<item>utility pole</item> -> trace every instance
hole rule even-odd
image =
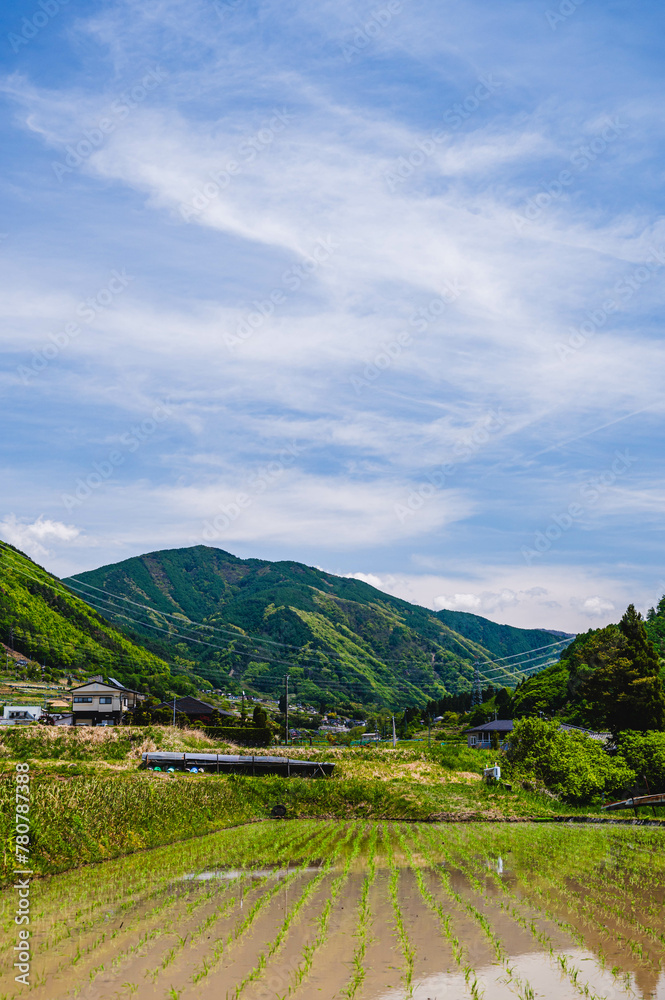
[[[396,746],[396,739],[395,718],[393,714],[392,719],[392,736],[393,748],[397,747]]]
[[[289,722],[288,699],[289,695],[288,690],[289,673],[285,674],[285,742],[288,747],[289,741]]]
[[[173,727],[175,727],[176,711],[176,698],[174,695],[173,704]]]

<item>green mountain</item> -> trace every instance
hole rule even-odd
[[[298,563],[238,558],[215,547],[200,546],[149,553],[67,579],[65,583],[108,618],[169,660],[176,656],[216,688],[280,694],[287,672],[294,698],[307,704],[349,707],[424,705],[429,699],[469,689],[473,677],[473,664],[547,645],[560,637],[549,632],[498,626],[477,616],[448,612],[433,612],[388,595],[359,580],[338,577]],[[496,683],[502,685],[517,675],[498,671]]]
[[[541,629],[524,629],[497,623],[472,613],[446,610],[442,610],[435,613],[437,617],[452,629],[489,650],[495,658],[508,658],[537,649],[551,646],[564,638],[573,638],[575,634]]]
[[[29,661],[35,661],[45,669],[45,677],[54,679],[65,674],[80,677],[98,672],[116,678],[129,687],[143,689],[148,683],[152,692],[161,694],[172,689],[179,681],[191,688],[191,682],[185,677],[178,679],[171,677],[169,665],[158,656],[135,643],[81,599],[73,594],[56,578],[11,545],[0,543],[0,637],[10,648],[19,652]],[[35,663],[23,668],[23,673],[37,676]]]

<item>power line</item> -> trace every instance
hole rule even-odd
[[[14,563],[12,558],[7,562],[14,571],[42,585],[69,595],[74,591],[87,607],[104,617],[110,614],[140,627],[167,634],[170,639],[180,639],[239,656],[259,655],[267,658],[268,663],[287,667],[300,666],[306,669],[322,666],[322,662],[316,656],[316,650],[307,646],[300,646],[243,634],[230,628],[225,628],[191,620],[182,615],[169,613],[76,579],[79,586],[97,591],[100,596],[73,587],[68,587],[52,578],[46,579],[36,577]],[[542,652],[533,658],[530,654],[569,643],[572,639],[565,639],[517,654],[486,661],[477,661],[476,673],[486,682],[493,683],[498,673],[515,680],[520,673],[528,674],[542,668],[538,666],[523,670],[524,666],[549,654]],[[233,637],[233,645],[226,639],[227,645],[219,645],[183,632],[188,626],[190,630],[196,626]],[[173,620],[162,625],[140,621],[114,606],[114,601],[123,601],[138,609],[146,617],[155,616]],[[348,678],[344,683],[338,683],[339,689],[354,687],[359,691],[378,693],[375,689],[385,686],[379,678],[366,678],[364,685],[357,679]],[[321,650],[320,654],[328,662],[332,659],[352,668],[355,672],[363,674],[358,663],[332,650]],[[277,659],[260,646],[266,645],[297,651],[301,655],[298,661]],[[184,665],[173,664],[157,655],[141,648],[141,653],[181,673],[197,673]],[[356,659],[373,669],[384,664],[374,654],[360,648]],[[131,665],[138,666],[129,654],[115,652],[100,645],[100,649],[115,660],[127,660]],[[449,639],[456,643],[468,657],[469,650],[446,626],[445,631]],[[503,667],[502,662],[522,658],[527,654],[529,658],[518,663]],[[318,677],[317,686],[334,686],[332,681]],[[243,642],[256,645],[251,649],[236,648],[236,644]],[[464,679],[464,665],[457,665],[459,680]],[[480,671],[480,663],[496,669]],[[198,666],[199,670],[211,670],[205,663]],[[120,632],[119,638],[132,642]],[[251,683],[259,687],[256,677]],[[409,682],[409,687],[416,689]],[[310,654],[303,659],[305,653]]]
[[[567,637],[547,645],[526,650],[520,653],[513,654],[510,656],[502,657],[489,661],[483,661],[489,664],[497,664],[509,659],[517,658],[524,655],[531,654],[540,650],[549,649],[564,643],[570,644],[573,640],[574,637]]]

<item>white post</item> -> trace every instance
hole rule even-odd
[[[392,736],[393,748],[397,747],[396,746],[396,737],[395,718],[393,714],[392,719]]]

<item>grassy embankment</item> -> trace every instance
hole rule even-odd
[[[0,731],[0,825],[4,847],[0,877],[6,881],[13,863],[13,825],[14,765],[17,760],[30,762],[32,804],[30,809],[32,866],[37,873],[46,874],[207,833],[229,826],[267,818],[273,805],[283,802],[290,818],[321,817],[421,820],[463,820],[520,819],[597,811],[572,809],[548,796],[482,785],[479,774],[487,755],[479,751],[408,748],[301,748],[290,751],[293,756],[336,761],[335,775],[329,779],[227,776],[155,773],[137,770],[143,751],[208,749],[228,753],[229,745],[217,745],[196,730],[175,730],[165,727],[106,729],[49,728],[36,726]]]

